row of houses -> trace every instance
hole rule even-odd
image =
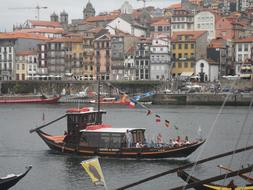
[[[38,21],[28,20],[23,25],[13,26],[14,32],[0,33],[0,80],[60,79],[96,79],[98,72],[103,80],[165,80],[177,77],[197,76],[203,81],[209,81],[218,80],[221,76],[239,74],[241,65],[247,60],[251,58],[251,51],[253,43],[253,38],[251,33],[252,20],[251,15],[252,9],[248,8],[248,12],[231,12],[228,16],[223,9],[207,7],[194,1],[185,1],[185,3],[171,5],[162,11],[149,7],[135,10],[127,1],[123,4],[120,10],[102,14],[96,16],[92,5],[89,1],[83,11],[83,19],[75,19],[68,23],[68,15],[64,10],[60,15],[60,22],[57,14],[53,13],[50,21]],[[194,6],[194,10],[188,7]]]

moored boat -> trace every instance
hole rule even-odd
[[[54,104],[58,102],[58,100],[62,97],[58,96],[51,97],[39,96],[35,96],[24,95],[20,96],[0,96],[0,104],[7,103],[32,103],[49,104]]]
[[[114,97],[103,97],[105,98],[100,98],[102,99],[98,102],[101,104],[115,104],[128,105],[130,101],[123,98],[119,99],[118,99]],[[89,103],[93,104],[97,104],[98,103],[97,100],[90,100]]]
[[[189,184],[196,184],[198,185],[194,185],[194,189],[199,190],[215,190],[213,189],[220,190],[252,190],[253,188],[253,183],[247,185],[242,187],[238,186],[235,185],[232,179],[229,184],[225,186],[224,185],[220,185],[212,183],[201,183],[203,182],[199,179],[192,176],[191,176],[183,170],[181,170],[177,172],[177,174],[178,176]],[[218,177],[213,177],[214,179]],[[209,179],[212,180],[212,178]],[[239,175],[239,170],[238,173]]]
[[[0,177],[0,189],[2,190],[6,190],[10,188],[20,181],[32,168],[32,166],[27,167],[27,170],[23,173],[15,175],[16,174],[10,174],[4,177]]]
[[[115,158],[155,159],[166,158],[172,158],[187,157],[206,141],[204,140],[196,140],[183,145],[173,146],[170,144],[147,144],[145,138],[145,128],[112,128],[110,125],[102,124],[102,115],[106,113],[105,111],[95,111],[89,108],[84,108],[82,109],[71,109],[63,116],[55,120],[30,131],[31,132],[36,132],[51,149],[60,152],[83,155],[86,156],[95,156]],[[67,116],[67,132],[65,135],[55,136],[50,135],[42,131],[41,128],[45,127]],[[126,131],[131,133],[132,139],[130,147],[127,144]],[[141,147],[136,147],[137,143],[143,144]]]

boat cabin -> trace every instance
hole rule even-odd
[[[106,113],[105,111],[94,111],[90,109],[86,108],[81,108],[83,109],[71,109],[67,111],[67,133],[66,135],[68,136],[65,140],[66,143],[75,145],[79,144],[80,134],[80,130],[86,129],[87,126],[92,125],[98,125],[102,124],[102,115]]]
[[[84,147],[109,148],[116,148],[114,149],[127,147],[126,134],[127,130],[131,132],[132,134],[132,143],[134,147],[137,142],[139,142],[143,144],[145,142],[145,138],[144,133],[145,133],[145,129],[139,128],[102,128],[93,130],[87,129],[81,130],[80,145],[80,146]]]

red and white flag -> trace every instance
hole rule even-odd
[[[159,115],[155,115],[156,119],[156,122],[159,123],[160,123],[161,120]]]

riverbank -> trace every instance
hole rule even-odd
[[[216,94],[212,93],[197,93],[193,94],[156,94],[152,97],[145,99],[145,101],[152,101],[153,104],[158,105],[165,105],[163,104],[170,105],[222,105],[226,98],[227,98],[226,105],[235,106],[248,106],[253,96],[253,94],[251,93],[245,93],[235,94],[229,93],[231,94],[225,93],[220,93]]]

